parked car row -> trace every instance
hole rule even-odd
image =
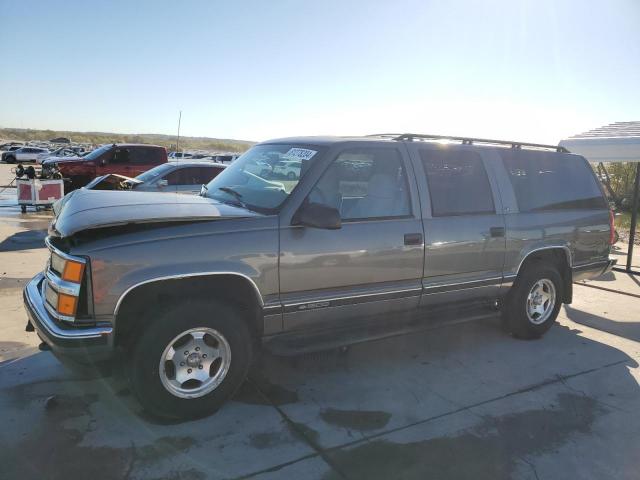
[[[168,162],[167,153],[165,147],[143,144],[109,144],[99,148],[82,157],[77,156],[69,157],[53,157],[43,160],[42,166],[43,176],[50,178],[65,178],[65,191],[68,192],[84,186],[96,177],[108,174],[117,174],[129,177],[134,177],[156,166]]]
[[[41,164],[46,160],[50,158],[55,158],[74,157],[83,156],[89,153],[84,147],[61,147],[55,150],[46,152],[39,155],[36,161]]]
[[[50,153],[47,149],[36,147],[23,147],[15,148],[11,147],[9,151],[2,152],[1,161],[12,164],[26,162],[36,162],[42,156]]]
[[[35,162],[42,164],[42,171],[37,173],[40,179],[64,179],[66,193],[84,186],[91,189],[105,189],[151,191],[198,194],[203,184],[210,182],[226,166],[221,163],[235,160],[237,154],[181,154],[168,157],[165,147],[142,144],[116,144],[104,145],[88,153],[83,147],[73,145],[60,147],[52,151],[44,148],[30,146],[6,144],[7,151],[2,154],[2,160],[8,163],[18,163]]]

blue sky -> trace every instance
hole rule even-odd
[[[178,110],[183,110],[182,135],[262,140],[274,137],[309,134],[363,134],[387,131],[405,131],[492,137],[554,143],[566,136],[613,121],[640,120],[640,0],[540,0],[432,1],[394,0],[252,1],[186,0],[180,1],[0,0],[0,126],[133,133],[176,133]]]

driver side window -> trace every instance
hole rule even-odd
[[[318,203],[335,208],[340,212],[342,221],[404,217],[411,215],[406,174],[399,151],[390,149],[360,148],[344,150],[327,169],[308,197],[310,202]]]
[[[121,148],[115,150],[111,159],[111,163],[124,164],[128,164],[130,161],[129,154],[129,150],[127,149]]]

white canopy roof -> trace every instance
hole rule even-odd
[[[618,122],[579,134],[563,140],[558,144],[572,152],[582,155],[590,162],[601,162],[605,163],[620,162],[640,162],[640,121],[633,122]]]

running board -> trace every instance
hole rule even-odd
[[[310,332],[302,330],[265,337],[262,342],[265,349],[277,356],[292,356],[309,353],[331,350],[353,345],[421,332],[427,331],[468,322],[498,318],[500,314],[495,311],[488,312],[471,316],[461,316],[453,319],[433,320],[419,319],[413,322],[390,326],[382,323],[367,325],[361,324],[347,328],[326,330]]]

